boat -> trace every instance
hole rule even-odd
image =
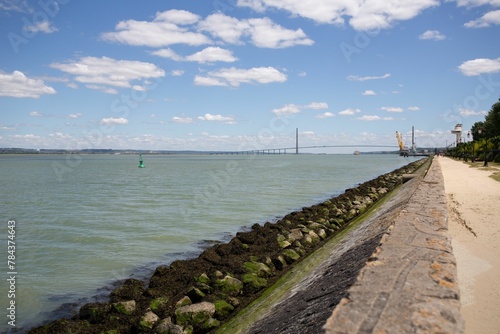
[[[142,155],[140,155],[139,164],[138,168],[139,166],[139,168],[143,168],[145,167],[143,162]]]
[[[356,150],[356,152],[355,150],[353,154],[355,155],[359,155],[362,153],[360,151]]]

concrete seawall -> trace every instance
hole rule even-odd
[[[433,163],[423,179],[411,181],[419,184],[407,204],[403,206],[386,233],[383,237],[379,246],[360,273],[355,284],[348,290],[348,294],[337,306],[324,327],[327,334],[340,333],[464,333],[464,322],[460,313],[459,293],[455,258],[452,252],[451,241],[448,235],[447,211],[443,177],[439,164]]]

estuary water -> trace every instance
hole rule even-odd
[[[341,193],[346,189],[412,162],[415,158],[403,158],[396,155],[286,155],[143,155],[145,168],[138,168],[138,155],[0,155],[1,269],[2,273],[0,297],[1,322],[0,333],[10,329],[7,307],[15,300],[16,327],[29,327],[69,312],[78,303],[95,301],[109,293],[113,282],[130,277],[142,279],[148,277],[157,265],[169,263],[176,259],[196,257],[209,242],[228,241],[235,233],[256,224],[275,221],[289,212],[314,204]],[[15,221],[15,297],[9,296],[8,267],[8,221]]]

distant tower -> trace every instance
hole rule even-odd
[[[456,135],[456,139],[455,144],[457,145],[462,142],[462,124],[456,124],[454,130],[451,130],[451,133]]]
[[[298,142],[299,144],[298,139],[299,141],[298,136],[298,128],[296,128],[296,152],[294,153],[298,154]]]

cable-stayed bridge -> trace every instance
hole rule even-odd
[[[400,148],[396,145],[314,145],[312,146],[300,146],[277,148],[254,149],[252,150],[230,151],[218,151],[211,153],[214,154],[239,155],[266,154],[298,154],[300,149],[309,149],[332,148],[394,148]]]

